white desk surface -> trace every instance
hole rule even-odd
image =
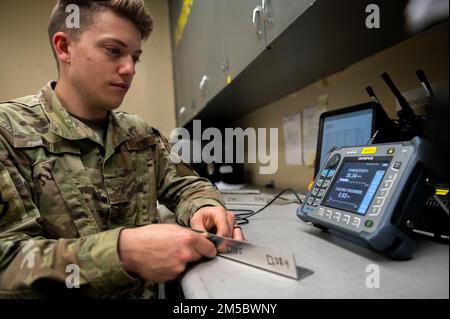
[[[260,213],[250,218],[250,223],[243,226],[247,241],[252,243],[294,253],[298,266],[310,269],[315,273],[299,281],[274,274],[219,257],[195,265],[186,272],[181,281],[185,298],[268,298],[272,299],[325,298],[449,298],[449,246],[423,238],[417,238],[417,247],[410,261],[395,261],[368,249],[322,231],[301,221],[296,215],[297,204],[286,205],[273,205]],[[367,266],[373,264],[379,266],[380,288],[366,288],[366,278],[372,273],[366,272]],[[230,206],[231,210],[240,206]]]

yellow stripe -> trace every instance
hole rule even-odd
[[[438,195],[444,196],[448,194],[449,190],[445,189],[437,189],[435,194]]]
[[[177,27],[175,33],[175,43],[177,47],[182,38],[186,25],[188,22],[189,17],[193,3],[194,0],[184,0],[182,8],[177,23]]]
[[[362,149],[361,154],[372,154],[376,153],[377,149],[377,147],[366,147]]]

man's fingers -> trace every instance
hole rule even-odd
[[[235,226],[235,228],[233,230],[233,234],[232,238],[236,240],[245,241],[245,237],[244,236],[241,228]]]
[[[225,214],[227,215],[217,216],[216,220],[217,234],[218,235],[224,237],[230,237],[232,229],[232,225],[230,225],[230,221],[228,216],[228,212],[226,210]],[[233,225],[234,223],[234,213],[233,215]]]
[[[235,225],[235,214],[233,212],[229,211],[227,211],[227,218],[229,226],[229,233],[227,237],[233,237],[233,229]]]
[[[193,218],[192,220],[191,218],[190,224],[191,228],[202,231],[207,231],[204,224],[201,219],[197,219]]]
[[[216,256],[217,252],[216,248],[212,242],[208,239],[207,238],[205,233],[203,237],[203,234],[200,235],[197,242],[195,248],[199,254],[200,254],[209,258],[213,258]]]

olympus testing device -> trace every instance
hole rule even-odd
[[[316,226],[369,245],[374,249],[396,259],[409,259],[415,246],[412,236],[412,227],[419,217],[427,198],[426,180],[424,165],[428,147],[427,142],[419,137],[415,137],[410,141],[355,147],[344,147],[333,150],[325,163],[320,169],[311,189],[302,205],[297,210],[298,217],[305,222],[311,222]]]

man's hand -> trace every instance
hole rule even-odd
[[[222,207],[207,206],[199,209],[192,217],[190,221],[190,226],[195,229],[209,231],[215,227],[217,231],[216,234],[220,236],[226,237],[230,237],[237,240],[244,240],[244,236],[240,227],[236,227],[235,220],[235,213],[228,211]]]
[[[125,270],[130,273],[134,273],[147,280],[158,283],[167,281],[175,278],[184,271],[187,263],[193,261],[197,260],[204,256],[211,258],[215,256],[217,252],[212,242],[207,239],[205,234],[197,233],[185,228],[175,225],[155,224],[132,229],[123,229],[120,235],[118,247],[120,259]]]

